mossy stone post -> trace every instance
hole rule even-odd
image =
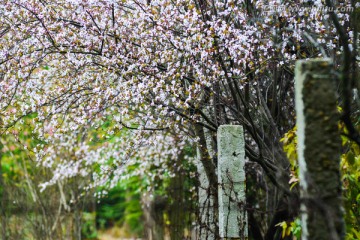
[[[218,128],[217,136],[218,148],[218,177],[219,187],[218,191],[219,199],[219,233],[221,238],[230,239],[239,239],[243,240],[247,239],[247,216],[245,208],[245,172],[244,168],[245,162],[245,146],[243,130],[242,126],[236,125],[223,125]]]
[[[339,165],[340,167],[341,140],[338,126],[339,114],[337,110],[336,83],[332,63],[330,59],[297,60],[295,72],[297,125],[298,147],[299,173],[301,192],[301,198],[302,240],[315,240],[344,239],[344,228],[341,195],[341,187]]]

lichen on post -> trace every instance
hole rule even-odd
[[[336,83],[332,63],[330,59],[297,60],[295,72],[296,98],[297,127],[298,143],[299,173],[301,192],[301,200],[302,240],[313,239],[321,240],[336,239],[343,239],[344,229],[342,210],[340,172],[339,168],[340,164],[341,144],[341,140],[338,125],[339,115],[337,111]]]

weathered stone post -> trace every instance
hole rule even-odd
[[[338,126],[339,115],[337,111],[336,84],[331,60],[327,59],[297,60],[295,74],[298,148],[299,166],[299,173],[301,192],[301,200],[302,240],[313,239],[321,240],[336,239],[343,239],[344,231],[344,227],[342,215],[341,187],[339,170],[341,147],[341,141]]]
[[[199,199],[199,211],[200,217],[199,215],[200,225],[197,231],[197,239],[202,240],[214,240],[215,238],[214,232],[215,230],[213,210],[214,212],[214,202],[211,194],[210,193],[210,188],[209,181],[202,163],[201,164],[199,149],[197,149],[198,160],[196,164],[199,177],[198,195]]]
[[[218,192],[219,196],[219,229],[220,237],[228,239],[247,239],[248,234],[247,229],[247,216],[245,208],[245,172],[244,168],[245,162],[245,146],[242,126],[236,125],[223,125],[218,128],[217,138],[218,146],[218,176],[219,188]]]

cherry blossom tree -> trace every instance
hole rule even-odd
[[[64,177],[89,174],[88,166],[95,164],[102,166],[100,175],[96,176],[96,184],[103,184],[110,179],[105,176],[116,176],[114,182],[121,178],[124,164],[143,159],[150,159],[159,165],[165,160],[176,158],[186,144],[196,143],[199,147],[200,157],[210,183],[212,195],[217,196],[216,155],[212,160],[206,142],[206,134],[212,138],[212,149],[216,149],[216,129],[223,124],[243,124],[246,134],[246,155],[249,161],[249,170],[265,176],[271,185],[267,191],[272,197],[271,208],[277,209],[269,221],[266,238],[273,237],[276,223],[294,217],[297,213],[298,196],[296,190],[289,191],[289,162],[282,150],[281,137],[294,126],[293,79],[294,60],[312,57],[332,57],[341,73],[341,95],[345,113],[343,118],[349,129],[349,136],[358,141],[359,136],[351,121],[352,111],[351,102],[358,63],[356,52],[357,30],[353,24],[351,10],[356,8],[356,1],[336,3],[337,12],[328,14],[326,7],[332,6],[330,1],[260,1],[148,0],[96,0],[53,1],[39,0],[0,0],[0,107],[4,133],[25,116],[37,112],[36,129],[48,144],[46,149],[35,149],[39,162],[50,167],[56,166],[53,179],[44,185],[51,184]],[[62,158],[62,151],[74,151],[77,161]],[[112,126],[99,135],[93,134],[110,120]],[[107,144],[93,146],[89,142],[110,139]],[[143,168],[149,161],[142,160]]]

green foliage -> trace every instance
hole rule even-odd
[[[97,239],[96,219],[96,212],[88,213],[89,212],[84,212],[82,215],[82,238],[85,239]]]
[[[347,234],[346,236],[347,240],[360,239],[360,147],[345,137],[343,137],[343,145],[346,151],[341,158],[341,165],[343,185],[343,190],[344,198],[346,213],[345,217]]]
[[[299,218],[296,218],[294,221],[290,222],[283,221],[275,225],[282,229],[281,238],[284,239],[284,238],[289,236],[292,234],[294,238],[294,240],[300,240],[301,238],[301,222]]]
[[[36,112],[23,117],[20,123],[20,121],[12,127],[10,134],[2,135],[0,139],[0,144],[2,145],[1,152],[1,170],[4,183],[9,185],[20,187],[20,186],[24,187],[25,185],[23,179],[26,174],[31,174],[34,170],[31,165],[26,163],[26,160],[33,157],[33,152],[29,150],[36,147],[43,147],[43,142],[39,140],[37,136],[33,131],[34,127],[32,122],[37,116]],[[4,186],[0,186],[0,190],[1,188]]]
[[[131,233],[138,234],[142,233],[143,227],[141,223],[142,211],[140,201],[140,194],[138,190],[138,187],[141,183],[140,179],[136,177],[132,177],[126,181],[121,182],[115,187],[109,190],[107,194],[98,201],[96,209],[97,214],[96,219],[98,227],[102,229],[114,226],[122,226],[126,225],[129,229]],[[99,189],[100,193],[103,189]]]
[[[291,225],[293,236],[297,238],[297,239],[301,239],[301,222],[299,218],[296,218],[298,219],[294,219],[296,220],[292,222]]]
[[[110,190],[109,191],[106,196],[102,197],[98,202],[96,208],[97,215],[96,216],[97,225],[101,228],[105,228],[113,226],[117,223],[121,224],[124,217],[125,209],[125,193],[123,189],[119,186],[118,186]]]
[[[141,234],[143,230],[143,225],[141,224],[141,220],[143,213],[141,208],[140,199],[140,195],[138,194],[134,194],[136,195],[131,195],[131,198],[126,201],[125,204],[125,216],[124,221],[129,228],[132,233]]]
[[[286,154],[291,166],[291,174],[290,176],[291,178],[289,182],[290,186],[290,190],[291,189],[299,182],[298,176],[299,176],[298,160],[297,162],[298,157],[297,152],[297,138],[296,133],[297,129],[296,125],[294,128],[288,131],[280,141],[283,143],[283,147],[284,151]]]

